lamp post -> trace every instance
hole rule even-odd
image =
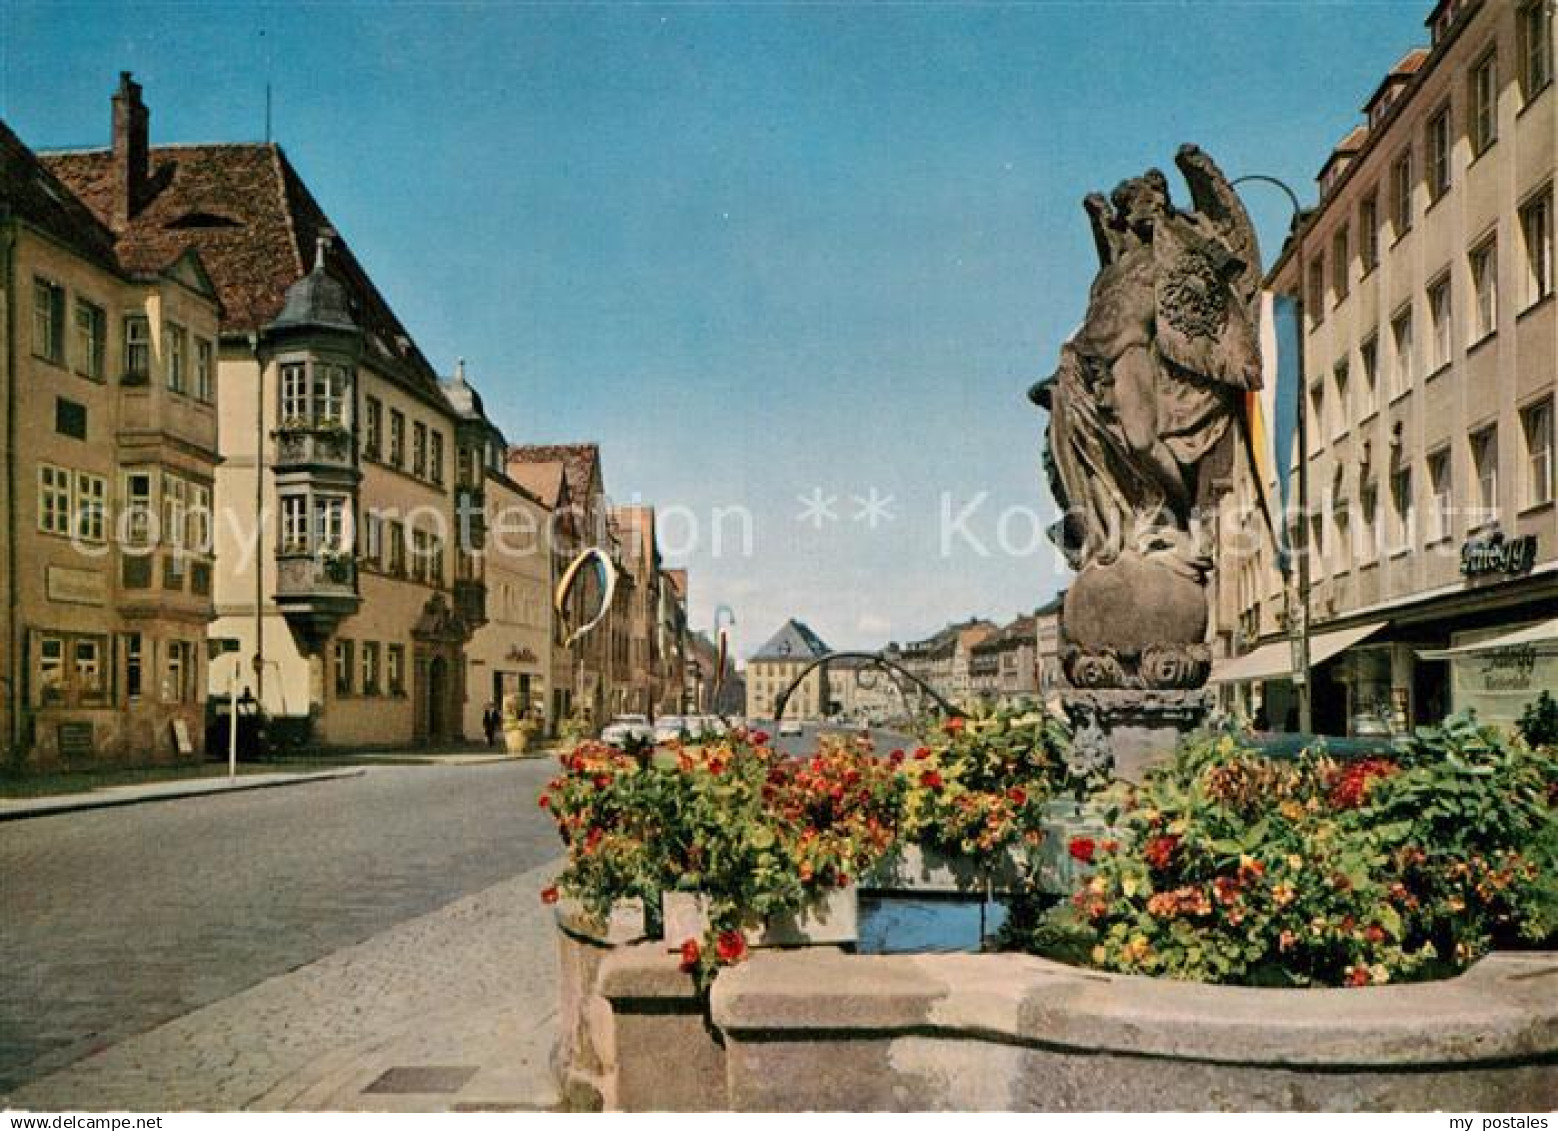
[[[1303,232],[1305,213],[1295,191],[1282,180],[1265,174],[1247,174],[1229,182],[1236,187],[1242,183],[1257,182],[1274,186],[1285,194],[1292,208],[1291,233],[1295,242],[1294,253],[1297,282],[1294,295],[1297,336],[1296,362],[1299,382],[1295,423],[1298,443],[1298,530],[1294,547],[1298,570],[1297,592],[1298,606],[1296,631],[1290,602],[1288,630],[1292,649],[1293,678],[1298,690],[1300,733],[1313,732],[1310,645],[1309,471],[1309,454],[1307,412],[1308,382],[1305,359],[1305,288],[1307,284],[1304,259]]]

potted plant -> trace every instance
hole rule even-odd
[[[506,752],[522,756],[528,749],[531,741],[538,728],[536,723],[522,707],[518,694],[512,692],[504,696],[501,712],[501,722]]]

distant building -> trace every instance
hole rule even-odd
[[[954,706],[965,704],[975,698],[972,665],[974,646],[986,640],[996,632],[996,626],[990,621],[972,617],[966,621],[950,625],[925,640],[907,643],[900,649],[899,658],[904,668],[923,681]]]
[[[217,462],[217,291],[199,254],[175,240],[150,245],[136,240],[134,218],[146,202],[146,187],[136,172],[144,160],[145,113],[137,86],[125,75],[114,101],[116,176],[104,182],[102,214],[95,214],[1,122],[0,128],[0,289],[7,314],[0,332],[12,335],[0,351],[4,471],[0,486],[0,639],[0,744],[24,768],[163,760],[200,753],[203,747],[207,628],[213,616],[213,487]]]
[[[971,689],[974,697],[985,702],[1011,704],[1026,700],[1037,701],[1040,691],[1040,672],[1036,620],[1032,614],[1017,618],[991,635],[971,646],[969,656]]]
[[[827,655],[830,649],[807,625],[791,618],[748,661],[745,674],[747,686],[746,713],[750,719],[772,719],[778,697],[810,663]],[[809,674],[791,696],[787,704],[785,718],[819,722],[826,715],[829,703],[829,675],[825,666],[820,666]]]

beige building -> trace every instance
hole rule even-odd
[[[210,666],[209,686],[225,690],[234,678],[256,693],[276,720],[275,734],[329,744],[372,745],[446,741],[460,737],[465,703],[465,647],[478,620],[473,589],[455,606],[453,579],[456,502],[451,466],[457,420],[435,373],[277,145],[251,144],[150,147],[138,88],[119,95],[135,112],[116,116],[113,149],[50,155],[46,164],[104,219],[112,214],[115,186],[127,182],[139,206],[120,237],[141,249],[198,250],[222,302],[217,382],[222,386],[217,505],[214,647],[224,651]]]
[[[212,492],[217,453],[217,294],[198,256],[183,247],[148,245],[135,240],[135,219],[146,200],[136,172],[146,157],[134,142],[145,121],[136,86],[126,74],[114,99],[116,177],[102,186],[104,206],[96,216],[6,127],[0,123],[0,278],[4,465],[0,501],[7,522],[0,534],[0,615],[3,742],[17,764],[28,767],[129,762],[198,755],[203,747],[207,626],[212,616]]]
[[[969,675],[972,697],[983,702],[1010,705],[1025,701],[1036,701],[1040,691],[1040,672],[1036,620],[1032,614],[1018,617],[969,649]]]
[[[746,698],[746,716],[750,719],[773,719],[778,698],[811,663],[829,654],[828,646],[804,623],[791,618],[748,660],[745,670]],[[827,715],[830,702],[830,678],[827,666],[819,666],[806,676],[788,700],[784,718],[812,722],[820,721]]]
[[[481,396],[467,381],[463,359],[451,378],[442,382],[445,397],[457,416],[455,483],[458,523],[454,600],[463,618],[477,626],[466,650],[467,668],[463,728],[468,739],[483,735],[483,717],[489,705],[501,711],[509,695],[547,734],[554,730],[552,671],[553,653],[551,511],[536,495],[508,475],[505,439],[486,414]]]
[[[1269,275],[1272,290],[1302,297],[1308,455],[1314,729],[1339,735],[1383,720],[1398,731],[1471,706],[1484,718],[1510,722],[1540,689],[1558,687],[1558,516],[1554,502],[1554,394],[1558,355],[1558,307],[1554,300],[1554,176],[1558,161],[1558,95],[1553,92],[1552,4],[1538,0],[1443,1],[1430,13],[1431,44],[1398,62],[1364,107],[1366,122],[1350,132],[1320,171],[1320,202],[1290,239]],[[1294,722],[1289,601],[1269,539],[1247,554],[1228,553],[1233,527],[1225,524],[1218,619],[1224,658],[1213,669],[1230,703],[1280,729]],[[1258,489],[1246,465],[1221,520],[1250,527]],[[1300,542],[1295,510],[1289,537]]]
[[[927,639],[905,644],[897,654],[904,668],[923,681],[950,703],[964,706],[976,698],[973,668],[973,648],[996,634],[996,626],[991,622],[972,617],[966,621],[950,625]]]

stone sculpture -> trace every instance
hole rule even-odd
[[[1063,346],[1057,371],[1032,389],[1029,397],[1050,413],[1044,465],[1064,518],[1050,532],[1078,576],[1064,597],[1061,616],[1061,664],[1073,689],[1190,689],[1204,685],[1211,662],[1205,641],[1211,559],[1198,537],[1193,514],[1210,489],[1199,474],[1213,453],[1241,427],[1244,393],[1260,386],[1261,363],[1255,322],[1261,268],[1255,234],[1238,196],[1211,158],[1188,144],[1175,155],[1195,207],[1186,213],[1173,206],[1166,178],[1156,169],[1121,183],[1107,199],[1096,193],[1085,198],[1101,265],[1091,287],[1085,322]]]

